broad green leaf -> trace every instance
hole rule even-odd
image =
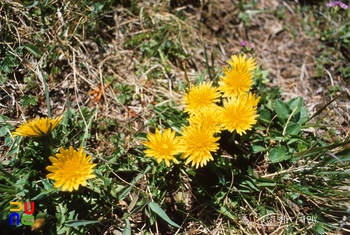
[[[237,221],[238,218],[236,217],[238,216],[233,213],[232,212],[232,211],[227,209],[227,206],[221,206],[219,212],[231,219],[231,220],[236,221]]]
[[[103,180],[100,178],[95,178],[93,182],[91,181],[87,181],[87,187],[93,191],[99,194],[101,194],[101,189],[102,189],[104,185],[103,184]],[[98,176],[98,177],[102,177],[103,179],[103,176],[99,175]]]
[[[285,135],[287,136],[292,135],[297,135],[299,132],[301,128],[301,125],[298,123],[293,123],[289,125],[286,129]]]
[[[321,223],[316,223],[315,225],[315,229],[318,234],[324,234],[325,230],[324,231],[323,227]]]
[[[56,225],[59,227],[63,226],[63,225],[65,221],[65,216],[67,209],[67,205],[62,203],[61,203],[56,206],[57,213],[56,214],[57,221]]]
[[[285,103],[279,99],[276,99],[275,102],[275,111],[277,115],[277,116],[283,123],[284,124],[288,118],[291,112],[290,111],[286,103]]]
[[[255,183],[249,180],[245,180],[244,182],[248,185],[250,189],[255,189],[253,190],[258,191],[260,190],[256,187]]]
[[[46,190],[50,190],[54,188],[53,186],[48,179],[44,179],[41,181],[43,185]]]
[[[24,47],[25,48],[32,54],[37,58],[41,58],[42,57],[42,53],[38,48],[38,47],[32,44],[28,44],[24,45]]]
[[[293,143],[298,142],[300,142],[300,138],[290,138],[292,139],[288,140],[287,145],[288,146]]]
[[[44,191],[32,198],[30,199],[33,201],[42,199],[44,195],[48,195],[52,193],[54,193],[58,191],[58,190],[54,188],[49,190]]]
[[[240,191],[243,192],[243,189],[248,189],[247,193],[249,193],[257,191],[257,192],[261,190],[256,186],[255,182],[256,180],[257,179],[253,178],[247,176],[242,182],[239,186],[240,186]],[[251,174],[253,174],[251,171],[250,175]],[[252,168],[251,170],[252,171]]]
[[[84,226],[90,224],[100,223],[100,221],[96,220],[70,220],[65,222],[65,226],[69,227],[73,227]]]
[[[21,95],[20,99],[22,103],[23,106],[26,107],[31,106],[29,105],[33,106],[37,104],[38,98],[37,96],[29,95],[28,96],[26,95],[22,96]]]
[[[94,7],[94,13],[98,13],[101,12],[104,7],[105,3],[99,2],[98,2],[93,5]]]
[[[299,113],[303,106],[303,98],[301,97],[298,97],[294,98],[287,102],[287,105],[289,105],[289,109],[292,110],[294,110],[296,108],[295,112],[294,112],[295,114]]]
[[[181,226],[180,226],[171,220],[168,216],[161,208],[157,203],[153,202],[149,202],[149,208],[165,221],[172,226],[177,228],[181,228]]]
[[[291,156],[288,152],[286,148],[281,146],[274,146],[276,147],[272,148],[269,154],[269,158],[272,163],[277,163],[282,161],[287,160],[291,158]]]
[[[307,122],[309,118],[309,113],[307,109],[303,106],[300,111],[300,115],[298,123],[303,124]]]
[[[6,126],[2,127],[0,129],[0,137],[5,136],[8,132],[8,130]]]
[[[117,197],[117,193],[115,188],[116,187],[112,186],[109,188],[111,196],[115,198]]]
[[[261,122],[266,123],[270,123],[272,118],[271,115],[270,111],[269,111],[265,109],[264,109],[260,111],[259,114],[259,118]]]
[[[6,122],[9,118],[6,116],[0,114],[0,123],[2,123]]]
[[[123,104],[125,104],[127,97],[123,94],[121,94],[117,97],[119,101]]]
[[[258,141],[260,142],[254,143],[251,147],[252,153],[256,153],[261,152],[266,150],[266,148],[263,142],[262,141]]]

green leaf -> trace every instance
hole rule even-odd
[[[342,160],[343,162],[350,161],[350,148],[345,148],[345,149],[335,154],[338,158]]]
[[[294,157],[299,157],[303,156],[304,157],[312,155],[316,155],[333,149],[340,146],[345,146],[350,143],[350,140],[345,140],[345,141],[338,143],[332,144],[325,146],[316,147],[310,148],[304,151],[300,152],[294,154]]]
[[[252,191],[259,191],[259,190],[256,186],[254,181],[252,180],[254,179],[249,178],[246,180],[242,182],[246,184],[247,184],[249,189]]]
[[[52,189],[44,191],[32,198],[30,199],[33,201],[41,199],[46,195],[48,195],[52,193],[54,193],[58,191],[57,189]]]
[[[3,193],[11,194],[15,195],[17,192],[17,191],[13,186],[9,186],[2,184],[0,184],[0,192]]]
[[[293,116],[293,122],[301,124],[305,123],[308,119],[309,117],[308,111],[303,105],[303,101],[302,97],[297,97],[287,102],[288,105],[290,110],[294,110],[295,109]]]
[[[274,180],[262,178],[259,178],[256,183],[257,186],[260,187],[274,187],[276,186],[276,182]]]
[[[252,153],[256,153],[265,151],[266,149],[265,145],[263,141],[261,141],[254,143],[251,147]]]
[[[73,227],[84,226],[90,224],[100,223],[100,221],[96,220],[70,220],[65,222],[65,226],[69,227]]]
[[[53,186],[48,179],[44,179],[41,181],[43,185],[45,190],[50,190],[55,188]]]
[[[179,228],[181,228],[181,226],[180,226],[171,220],[165,212],[161,209],[157,203],[153,202],[149,202],[149,208],[164,220],[169,224],[174,227]]]
[[[32,201],[37,200],[43,197],[52,193],[54,193],[59,191],[59,189],[54,188],[54,186],[52,185],[48,179],[44,179],[41,181],[44,187],[44,188],[41,192],[41,193],[30,199],[32,200],[34,200]]]
[[[137,133],[133,136],[136,138],[142,141],[147,141],[148,139],[147,138],[147,134],[143,132],[138,132],[140,133]]]
[[[287,136],[292,135],[297,135],[299,132],[301,128],[301,125],[298,123],[292,123],[294,124],[290,124],[286,129],[285,135]]]
[[[96,3],[92,6],[94,6],[94,13],[98,13],[102,11],[104,7],[105,3],[99,2],[97,3]]]
[[[324,231],[323,227],[321,223],[316,223],[315,225],[315,229],[318,234],[324,234],[325,230]]]
[[[259,116],[260,122],[265,123],[267,124],[271,122],[272,118],[270,111],[269,111],[265,109],[264,109],[259,112]]]
[[[126,95],[122,94],[121,94],[117,97],[119,101],[123,104],[125,104],[125,103],[127,99]]]
[[[35,106],[37,104],[38,98],[38,97],[31,95],[25,95],[20,98],[20,99],[24,107],[33,106]]]
[[[232,212],[232,211],[227,209],[227,206],[221,206],[219,210],[219,212],[231,219],[233,221],[237,221],[238,218],[236,217],[238,216],[233,213]]]
[[[272,163],[277,163],[282,161],[287,160],[291,158],[291,157],[290,153],[289,155],[286,148],[282,146],[274,146],[276,147],[272,148],[269,154],[269,158]]]
[[[120,200],[124,199],[127,195],[133,188],[134,186],[144,175],[145,174],[150,170],[151,170],[151,166],[148,165],[144,172],[143,172],[139,174],[134,178],[130,184],[131,185],[127,187],[124,191],[119,194],[118,199],[119,200]]]
[[[301,97],[297,97],[295,98],[294,98],[287,102],[288,105],[290,110],[294,110],[296,107],[295,114],[299,113],[303,106],[303,98]]]
[[[5,127],[1,127],[0,130],[0,137],[5,136],[8,132],[8,128],[4,126]]]
[[[0,164],[0,172],[3,174],[0,174],[0,179],[6,179],[4,180],[8,181],[8,183],[12,184],[18,180],[17,177],[11,174],[7,171],[4,168],[2,164]]]
[[[327,152],[326,156],[322,161],[315,165],[315,167],[322,167],[324,166],[332,163],[333,164],[341,161],[342,162],[344,163],[350,161],[350,149],[344,149],[346,150],[342,150],[342,151],[335,154],[333,154],[329,152]]]
[[[6,122],[9,118],[6,116],[0,114],[0,123],[2,123]]]
[[[129,220],[127,219],[125,219],[126,224],[124,230],[123,231],[123,235],[131,235],[131,225]]]
[[[283,122],[281,123],[285,123],[289,116],[291,112],[290,111],[286,103],[285,103],[279,99],[276,99],[275,102],[275,111],[277,115],[277,117]]]
[[[36,6],[39,2],[38,0],[32,0],[34,1],[30,1],[25,4],[25,8],[31,8]]]
[[[41,52],[38,48],[38,47],[32,44],[27,44],[23,46],[25,47],[23,48],[25,48],[32,54],[37,58],[41,58],[42,57],[42,53]]]

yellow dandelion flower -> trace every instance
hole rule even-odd
[[[215,105],[215,102],[219,101],[220,93],[219,93],[217,88],[213,87],[212,86],[212,82],[204,82],[197,86],[193,86],[184,96],[184,102],[186,105],[186,107],[184,111],[190,113],[188,114],[193,114],[197,112],[202,108]]]
[[[232,55],[230,60],[226,61],[231,65],[232,70],[239,71],[246,71],[250,72],[257,68],[257,65],[255,59],[252,57],[248,59],[246,59],[246,54],[245,54],[237,56],[238,55]]]
[[[57,153],[55,157],[50,156],[49,159],[53,165],[46,167],[46,171],[52,172],[47,175],[47,178],[51,179],[56,181],[54,185],[55,189],[56,188],[62,187],[62,191],[69,191],[78,190],[79,185],[86,186],[88,180],[96,177],[93,173],[93,169],[96,165],[91,162],[92,156],[86,157],[86,152],[84,152],[81,146],[77,152],[71,145],[68,150],[60,148],[60,153]]]
[[[182,132],[182,137],[180,141],[183,153],[181,157],[182,158],[186,159],[185,165],[191,162],[192,167],[196,166],[197,169],[200,165],[202,167],[207,164],[207,161],[214,160],[210,152],[216,152],[219,148],[219,143],[215,142],[220,138],[215,136],[214,138],[215,130],[196,126],[197,125],[191,125],[184,128]]]
[[[260,97],[256,98],[251,94],[247,94],[241,95],[235,97],[231,97],[226,100],[224,100],[223,104],[224,108],[221,113],[221,122],[225,130],[232,132],[236,130],[238,134],[245,134],[247,130],[252,130],[252,125],[256,124],[258,115],[256,113],[256,105],[258,104]]]
[[[199,128],[210,129],[217,133],[221,131],[221,125],[219,121],[220,119],[220,110],[223,109],[222,107],[215,105],[212,106],[204,108],[198,112],[190,116],[188,120],[189,120],[190,125],[195,126]]]
[[[24,123],[17,128],[13,133],[12,131],[12,137],[20,136],[29,137],[37,137],[44,136],[50,134],[53,130],[61,121],[63,117],[64,116],[60,116],[54,119],[48,118],[46,118],[34,119],[34,120]]]
[[[148,133],[147,137],[148,141],[145,141],[142,143],[150,149],[145,150],[144,152],[147,157],[154,157],[157,161],[159,164],[163,159],[164,161],[169,168],[170,166],[170,161],[172,161],[177,164],[179,163],[177,159],[173,156],[178,154],[180,149],[179,148],[179,137],[175,137],[175,131],[173,131],[169,128],[165,130],[164,131],[162,135],[158,129],[156,129],[155,134],[149,133]]]
[[[219,86],[219,90],[223,93],[223,97],[227,97],[239,95],[243,93],[244,93],[248,92],[253,84],[253,81],[251,73],[247,71],[242,71],[231,69],[225,67],[223,68],[224,70],[225,76],[220,76],[221,80],[218,82]]]
[[[225,76],[220,77],[222,81],[219,81],[219,90],[223,93],[223,97],[235,96],[244,93],[248,92],[253,84],[253,81],[251,72],[257,67],[255,59],[253,58],[246,59],[246,54],[242,55],[235,55],[231,56],[231,60],[226,61],[230,64],[231,68],[223,67],[224,72]]]

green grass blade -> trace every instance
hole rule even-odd
[[[127,195],[133,188],[136,183],[150,170],[151,170],[151,166],[147,166],[147,168],[143,171],[145,172],[140,173],[134,178],[130,184],[131,185],[127,187],[123,192],[119,194],[118,199],[120,200],[124,199]]]
[[[165,212],[160,208],[158,204],[154,202],[151,202],[148,204],[150,209],[154,212],[169,224],[174,227],[179,228],[181,228],[181,226],[180,226],[171,220]]]
[[[76,227],[83,226],[91,224],[100,223],[100,221],[96,220],[70,220],[65,222],[65,226],[70,227]]]
[[[125,223],[126,223],[125,227],[123,231],[123,235],[131,235],[131,225],[129,220],[127,219],[125,219]]]
[[[331,100],[321,108],[314,114],[308,119],[307,119],[306,123],[308,122],[318,115],[332,103],[342,95],[342,93],[341,93],[333,99]]]
[[[42,79],[43,81],[45,92],[46,103],[48,116],[49,117],[51,118],[52,117],[51,113],[50,102],[49,91],[48,86],[44,78],[44,76]]]

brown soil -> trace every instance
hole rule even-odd
[[[209,48],[216,52],[219,59],[215,62],[220,66],[225,65],[225,60],[229,59],[230,55],[237,53],[241,50],[241,42],[246,41],[248,46],[253,48],[258,62],[264,69],[269,70],[270,86],[278,86],[282,91],[283,98],[287,100],[299,96],[303,97],[306,106],[311,114],[323,107],[332,99],[328,92],[331,85],[337,85],[341,87],[342,93],[338,92],[336,95],[341,95],[328,109],[329,118],[325,119],[326,124],[338,126],[337,132],[344,137],[349,135],[348,127],[350,120],[348,99],[350,98],[350,85],[341,77],[336,75],[336,70],[339,64],[335,63],[320,74],[316,69],[316,59],[321,55],[321,41],[319,36],[307,36],[305,31],[315,20],[312,14],[306,15],[297,10],[302,5],[292,1],[258,1],[257,9],[252,9],[246,24],[238,18],[240,11],[231,1],[222,0],[212,4],[207,4],[201,8],[200,17],[204,25],[199,33]],[[317,11],[321,3],[311,1],[309,6]],[[334,58],[339,58],[340,51],[335,53]]]

